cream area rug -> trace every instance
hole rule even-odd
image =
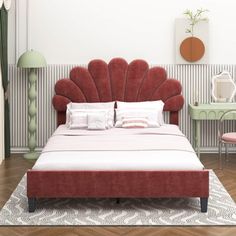
[[[135,225],[161,225],[165,226],[180,225],[236,225],[236,205],[212,170],[210,173],[210,194],[207,213],[201,213],[200,208],[199,198],[177,199],[122,199],[118,205],[114,199],[42,199],[38,201],[35,213],[28,213],[28,209],[26,193],[26,179],[25,175],[3,208],[0,213],[0,225],[105,225],[120,225],[124,226]]]

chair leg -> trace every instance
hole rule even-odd
[[[228,144],[225,143],[225,157],[227,163],[229,161],[228,154]]]
[[[223,170],[221,169],[223,169],[222,160],[222,143],[223,142],[219,141],[219,162],[218,160],[219,169]]]

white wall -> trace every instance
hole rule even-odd
[[[17,2],[18,6],[18,41],[17,56],[27,48],[33,48],[42,52],[45,56],[49,64],[72,64],[70,63],[86,64],[90,59],[97,58],[101,58],[108,60],[113,57],[120,56],[130,60],[137,58],[142,58],[153,64],[161,63],[166,64],[174,63],[174,19],[182,16],[183,11],[188,8],[194,10],[201,7],[209,9],[210,27],[210,64],[227,64],[236,62],[236,52],[235,9],[236,5],[235,0],[227,0],[223,1],[217,0],[164,0],[70,0],[29,0],[28,11],[28,36],[25,23],[27,19],[25,12],[27,0],[22,0]]]

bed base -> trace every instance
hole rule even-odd
[[[207,212],[208,199],[209,195],[209,170],[197,171],[43,171],[29,170],[27,173],[27,193],[29,208],[29,212],[34,212],[36,208],[36,199],[45,198],[98,198],[100,197],[113,198],[177,198],[200,197],[201,212]]]
[[[35,212],[37,205],[37,203],[36,198],[28,198],[28,210],[30,213]],[[200,198],[200,203],[201,211],[202,213],[206,213],[207,212],[208,204],[208,198]],[[120,198],[117,198],[116,201],[117,204],[121,203],[120,202]]]

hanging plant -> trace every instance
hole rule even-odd
[[[189,22],[189,26],[186,30],[185,32],[191,35],[191,36],[187,38],[181,43],[180,48],[180,53],[185,60],[191,62],[195,62],[199,60],[203,57],[205,52],[205,48],[204,44],[200,38],[194,36],[195,31],[195,27],[199,22],[203,22],[208,20],[209,19],[204,16],[204,14],[209,11],[207,9],[202,9],[197,9],[197,10],[198,11],[194,12],[187,9],[184,13]]]

